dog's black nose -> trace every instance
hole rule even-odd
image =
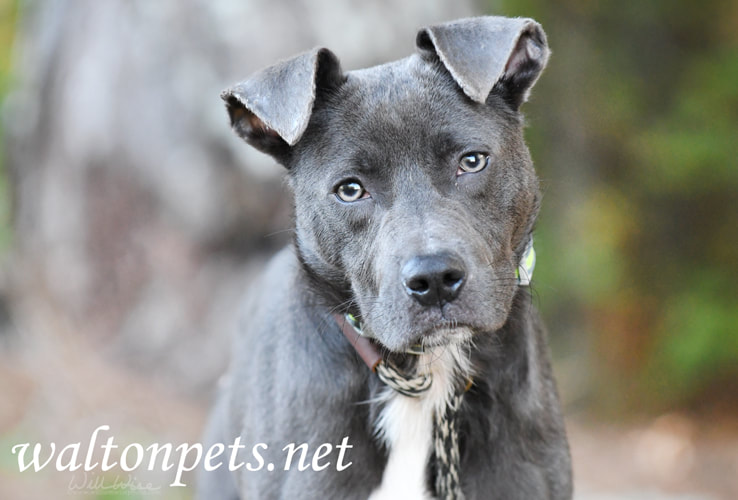
[[[450,302],[456,299],[465,281],[466,271],[460,258],[450,253],[439,253],[430,255],[417,256],[410,259],[404,266],[401,273],[401,277],[406,291],[411,297],[424,306],[443,305],[443,303]]]

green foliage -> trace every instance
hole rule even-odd
[[[687,67],[674,92],[672,107],[639,135],[631,138],[629,146],[634,160],[644,167],[636,172],[636,181],[655,194],[667,193],[688,196],[698,193],[738,188],[738,143],[736,139],[738,120],[738,46],[731,49],[725,48],[695,60]]]
[[[11,64],[13,43],[18,15],[18,4],[16,0],[0,0],[0,110],[11,85]],[[10,191],[4,159],[5,158],[4,137],[2,120],[0,120],[0,255],[9,247],[11,238],[10,219]]]
[[[139,500],[145,497],[141,494],[137,493],[126,490],[107,490],[99,492],[95,496],[95,500]]]
[[[675,386],[699,389],[709,382],[712,376],[721,374],[714,368],[724,367],[738,359],[738,335],[735,335],[735,325],[738,325],[738,310],[732,297],[719,293],[721,283],[725,278],[712,279],[708,276],[698,276],[699,281],[689,288],[672,297],[666,305],[666,314],[659,340],[659,347],[663,349],[663,358],[668,372],[673,374]]]
[[[671,0],[637,2],[564,0],[554,3],[537,0],[490,2],[490,13],[534,17],[544,24],[553,52],[551,63],[525,110],[536,121],[527,135],[544,185],[544,207],[536,237],[539,259],[536,277],[542,306],[554,339],[575,332],[566,343],[573,356],[594,355],[591,393],[595,402],[605,405],[618,400],[622,411],[634,405],[654,411],[677,404],[694,404],[724,378],[738,375],[738,210],[735,205],[738,186],[738,23],[738,6],[735,2]]]

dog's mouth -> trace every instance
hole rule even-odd
[[[505,274],[500,270],[484,273],[475,265],[467,264],[474,272],[475,280],[469,279],[459,297],[452,297],[444,301],[440,299],[432,304],[424,304],[407,295],[402,287],[394,286],[398,280],[386,280],[377,286],[378,290],[362,289],[359,282],[353,287],[356,291],[354,303],[358,313],[353,313],[359,320],[366,336],[374,339],[390,352],[401,353],[418,346],[432,347],[459,344],[470,344],[474,336],[499,329],[507,319],[517,287],[501,286],[496,276]]]

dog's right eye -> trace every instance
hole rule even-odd
[[[346,202],[354,202],[360,200],[360,199],[369,197],[369,194],[359,182],[355,180],[350,180],[338,185],[335,190],[335,193],[339,200]]]

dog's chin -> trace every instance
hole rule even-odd
[[[451,327],[443,327],[431,328],[418,335],[409,335],[404,341],[396,342],[384,342],[380,339],[385,348],[394,352],[400,353],[415,349],[419,346],[427,349],[430,348],[452,346],[462,346],[470,344],[474,335],[474,331],[471,327],[463,326]]]
[[[465,345],[471,342],[474,332],[470,327],[462,326],[451,328],[445,327],[432,329],[426,332],[413,343],[418,344],[424,347],[453,346],[451,345]]]

